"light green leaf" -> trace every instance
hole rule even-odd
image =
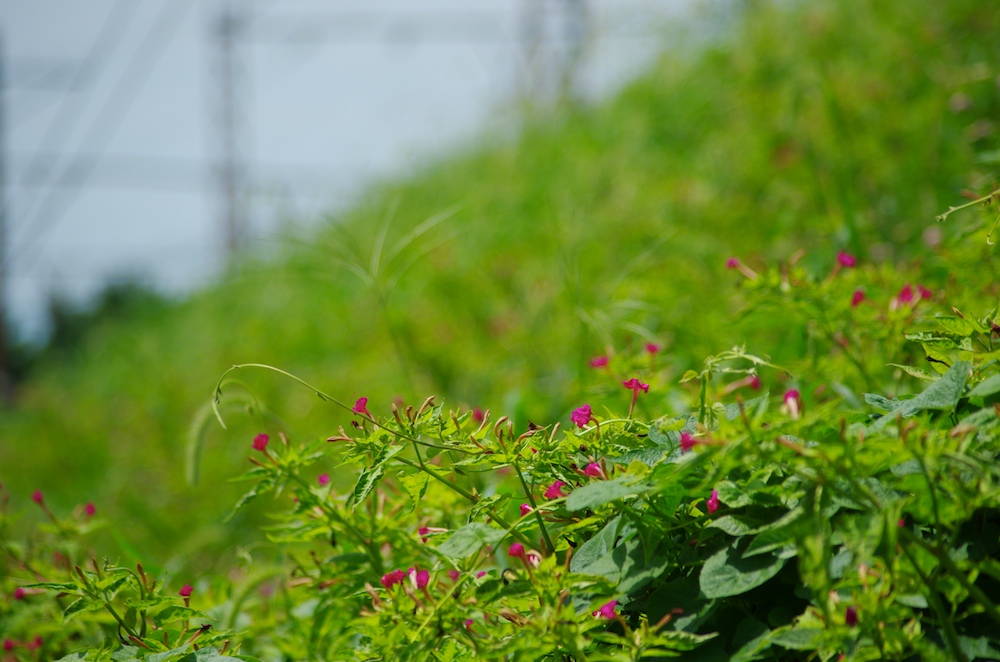
[[[352,494],[352,508],[355,509],[364,502],[384,475],[385,466],[392,457],[403,450],[404,444],[389,444],[383,447],[376,456],[371,466],[367,467],[361,474]]]
[[[410,499],[410,506],[406,512],[412,511],[419,503],[426,493],[429,478],[428,474],[422,471],[411,473],[402,471],[397,474],[397,479]]]
[[[478,551],[485,545],[494,545],[506,535],[505,531],[491,527],[486,524],[477,522],[466,525],[459,529],[442,544],[437,549],[441,554],[453,559],[463,559]]]
[[[566,508],[571,511],[577,511],[589,508],[594,508],[626,497],[644,493],[650,490],[652,486],[634,482],[634,477],[628,476],[624,476],[611,480],[596,480],[575,490],[567,497]]]

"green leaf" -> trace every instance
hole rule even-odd
[[[877,394],[865,393],[864,398],[865,402],[870,405],[886,411],[893,411],[903,405],[905,401],[889,399]]]
[[[498,542],[506,535],[505,531],[491,527],[483,523],[476,522],[468,524],[459,529],[436,549],[443,555],[452,559],[463,559],[478,551],[485,545],[492,545]]]
[[[910,366],[894,363],[888,363],[887,366],[899,368],[911,376],[924,381],[933,381],[937,379],[937,376],[933,375],[922,369]]]
[[[155,618],[156,623],[161,626],[166,623],[174,622],[194,618],[210,618],[202,612],[186,607],[174,605],[164,609],[157,614]]]
[[[976,333],[976,328],[971,322],[963,318],[955,316],[936,316],[936,321],[947,333],[960,336],[970,336]]]
[[[586,573],[586,568],[608,553],[614,547],[619,536],[631,536],[635,531],[634,527],[623,523],[620,516],[616,516],[607,523],[598,534],[588,540],[576,550],[570,562],[570,570],[573,572]]]
[[[365,501],[381,479],[384,474],[385,466],[392,457],[403,450],[404,445],[390,443],[382,448],[373,461],[372,465],[366,468],[361,474],[352,494],[352,508],[356,508]]]
[[[91,605],[89,601],[85,598],[79,598],[68,606],[64,611],[63,616],[63,621],[64,623],[68,621],[79,612],[87,610]]]
[[[596,480],[575,490],[567,497],[566,508],[571,511],[577,511],[589,508],[594,508],[626,497],[644,493],[651,489],[650,485],[634,482],[634,477],[628,476],[624,476],[611,480]]]
[[[914,398],[905,401],[893,412],[906,417],[925,410],[953,410],[961,399],[969,374],[971,363],[964,361],[956,361],[947,372]],[[880,430],[896,418],[895,414],[882,417],[871,426],[871,430]]]
[[[1000,374],[996,374],[979,384],[970,391],[969,396],[972,397],[986,397],[1000,392]]]
[[[811,651],[816,649],[817,640],[823,631],[815,628],[801,628],[799,629],[783,629],[775,630],[770,638],[771,642],[784,648],[794,650]]]
[[[787,559],[765,554],[742,559],[735,543],[722,549],[705,561],[700,574],[700,587],[706,597],[713,598],[733,596],[742,594],[761,585],[776,575],[784,565]]]
[[[59,592],[75,593],[80,591],[80,587],[73,583],[45,582],[41,582],[37,583],[22,585],[26,588],[35,588],[58,591]]]
[[[405,512],[411,512],[419,503],[426,493],[429,477],[427,473],[420,471],[409,473],[402,471],[397,474],[396,478],[410,499],[410,508]]]

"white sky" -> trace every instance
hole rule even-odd
[[[23,338],[44,330],[44,305],[50,291],[81,299],[93,294],[108,278],[124,274],[142,275],[168,292],[181,292],[209,283],[224,256],[219,187],[211,164],[220,154],[217,24],[224,0],[0,0],[0,30],[4,75],[7,224],[7,306]],[[374,178],[399,173],[482,132],[511,130],[517,118],[517,98],[526,81],[525,27],[535,18],[545,28],[545,44],[539,51],[539,66],[555,67],[565,52],[566,8],[573,0],[259,0],[234,2],[247,17],[240,39],[240,147],[252,174],[250,246],[273,237],[282,218],[308,223],[322,212],[349,204],[352,193]],[[678,17],[694,0],[588,0],[591,35],[579,77],[581,92],[590,97],[608,94],[638,72],[657,54],[659,26]]]

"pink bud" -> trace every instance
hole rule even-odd
[[[472,419],[480,424],[484,419],[485,415],[483,410],[479,408],[474,408],[472,412]]]
[[[858,619],[858,614],[857,610],[855,606],[849,606],[846,611],[845,616],[845,624],[849,627],[853,627],[857,625]]]
[[[85,514],[89,517],[93,517],[96,513],[96,506],[91,502],[89,502],[85,505],[84,510]]]
[[[453,582],[457,582],[461,575],[460,571],[456,569],[449,569],[447,573],[449,577]]]
[[[726,264],[726,268],[731,270],[732,269],[737,269],[740,265],[740,259],[734,256],[727,259]]]
[[[43,646],[43,640],[41,636],[36,636],[33,640],[27,644],[28,650],[37,650]]]
[[[528,503],[524,503],[520,505],[520,513],[522,517],[533,511],[531,507]]]
[[[589,363],[591,368],[602,368],[607,366],[609,361],[608,356],[599,356],[591,359]]]
[[[647,343],[645,346],[645,351],[650,354],[657,354],[661,349],[661,345],[654,343]]]
[[[330,482],[330,475],[325,473],[318,476],[317,480],[320,486],[327,486]]]
[[[44,499],[43,494],[41,490],[36,490],[32,495],[32,500],[39,505],[43,504]]]
[[[565,487],[566,483],[557,479],[545,492],[544,495],[546,499],[556,499],[565,496],[562,492],[563,487]]]
[[[193,591],[193,587],[188,584],[184,584],[182,588],[178,593],[181,597],[187,598],[190,597]]]
[[[843,251],[839,251],[837,255],[837,260],[840,265],[847,268],[852,268],[856,266],[856,259],[854,256],[847,253]]]
[[[851,300],[851,304],[853,308],[857,306],[864,301],[865,297],[864,291],[859,289],[854,291]]]
[[[755,375],[751,375],[749,383],[750,387],[754,390],[759,390],[762,384],[759,376]]]
[[[14,592],[13,596],[15,600],[20,600],[24,599],[27,593],[23,587],[17,587]]]
[[[616,618],[616,614],[617,600],[611,600],[592,613],[594,617],[608,620]]]
[[[706,500],[706,505],[708,513],[711,514],[717,511],[719,507],[719,502],[718,495],[716,490],[712,490],[711,495],[707,501]]]
[[[584,470],[584,474],[591,477],[599,477],[603,478],[604,474],[603,470],[600,464],[596,462],[592,462],[587,465]]]
[[[685,431],[680,434],[680,445],[683,453],[691,450],[698,442],[690,432]]]
[[[252,445],[253,449],[259,451],[263,452],[266,448],[269,442],[269,435],[261,433],[257,435],[254,439]]]
[[[508,552],[508,557],[519,558],[523,558],[525,554],[525,550],[523,545],[519,542],[515,542],[510,545]]]

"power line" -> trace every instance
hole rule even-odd
[[[76,70],[69,83],[70,91],[75,91],[86,83],[116,48],[138,4],[130,0],[119,0],[105,17],[81,65]],[[40,154],[66,144],[70,135],[74,132],[83,114],[80,110],[89,98],[89,92],[72,104],[69,93],[64,98],[41,140],[37,151]],[[28,172],[37,167],[37,162],[32,159]],[[29,205],[33,208],[37,206],[35,202],[41,198],[36,197]],[[5,211],[9,211],[10,201],[5,201]],[[89,90],[94,90],[92,85]]]
[[[102,107],[83,142],[93,145],[92,149],[97,158],[76,158],[62,170],[55,181],[58,187],[67,189],[61,197],[50,193],[44,200],[39,210],[26,224],[27,232],[33,233],[21,238],[18,256],[30,255],[31,251],[58,222],[63,216],[94,168],[103,151],[137,96],[151,69],[173,37],[187,12],[193,5],[193,1],[166,0],[139,45],[137,53],[131,58],[130,63]],[[127,3],[133,0],[123,0]]]

